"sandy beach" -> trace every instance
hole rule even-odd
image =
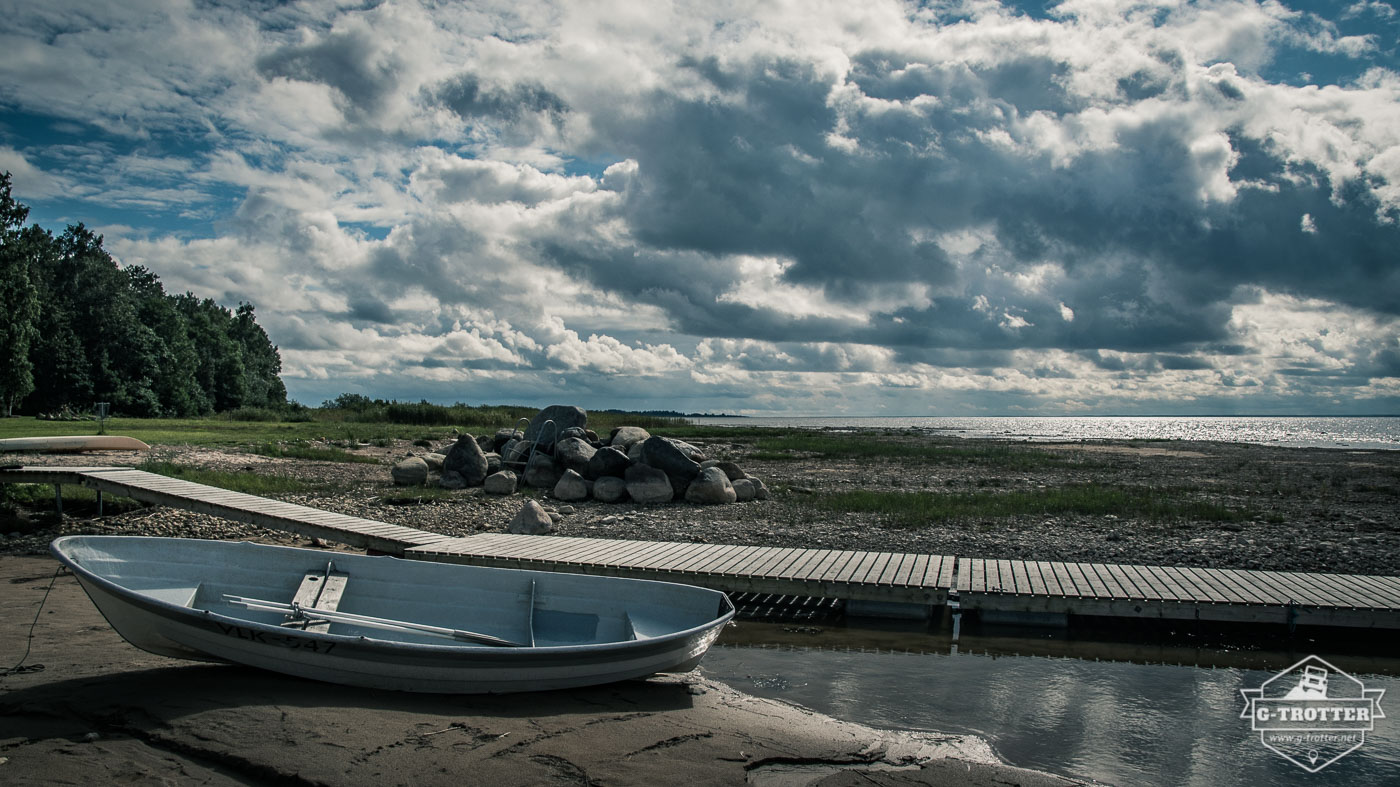
[[[0,563],[0,655],[8,668],[20,659],[31,623],[42,605],[26,665],[44,668],[0,677],[0,781],[8,785],[103,784],[299,785],[566,784],[597,785],[870,785],[930,784],[1047,786],[1079,783],[998,764],[988,745],[976,737],[883,731],[844,722],[782,703],[751,697],[692,673],[578,690],[497,696],[437,696],[363,690],[291,678],[247,668],[177,661],[144,653],[123,642],[104,621],[70,573],[55,576],[56,560],[40,557],[2,557]]]

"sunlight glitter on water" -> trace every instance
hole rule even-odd
[[[1180,440],[1237,442],[1296,447],[1307,447],[1400,450],[1400,417],[1119,417],[794,417],[698,418],[688,419],[700,425],[830,429],[920,429],[961,436],[1023,440]]]

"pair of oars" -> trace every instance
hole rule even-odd
[[[474,632],[405,621],[401,621],[330,610],[307,609],[296,603],[286,603],[248,598],[224,594],[223,599],[231,604],[255,610],[279,612],[290,615],[293,620],[307,620],[311,622],[321,622],[342,623],[364,627],[407,632],[503,647],[525,647],[525,644]]]

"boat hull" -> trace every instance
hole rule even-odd
[[[20,452],[69,453],[91,451],[142,451],[149,450],[150,446],[142,441],[131,437],[108,435],[88,435],[86,436],[53,436],[0,439],[0,452]]]
[[[134,646],[162,656],[207,661],[225,661],[316,680],[370,688],[450,694],[499,693],[579,687],[690,669],[700,660],[733,614],[733,607],[717,592],[664,583],[437,564],[250,544],[229,545],[246,548],[238,552],[223,550],[221,557],[252,561],[274,556],[285,563],[291,549],[308,569],[334,558],[337,570],[348,571],[351,584],[370,567],[382,568],[387,561],[416,569],[431,565],[434,583],[455,577],[472,577],[472,582],[547,583],[567,578],[567,592],[619,590],[631,597],[699,593],[714,594],[715,611],[709,620],[680,630],[623,641],[568,646],[512,647],[397,641],[363,632],[349,634],[291,629],[264,619],[239,618],[217,603],[199,601],[212,597],[199,587],[175,584],[168,588],[129,589],[95,571],[69,548],[74,538],[89,542],[128,537],[70,537],[54,542],[54,553],[73,569],[85,591],[115,630]],[[591,580],[596,587],[575,584],[574,580]],[[532,607],[526,614],[546,614]]]

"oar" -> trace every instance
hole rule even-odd
[[[248,598],[225,594],[223,599],[232,604],[258,610],[282,612],[295,618],[313,618],[330,622],[339,622],[373,628],[404,631],[504,647],[526,647],[521,643],[479,633],[404,621],[393,620],[337,611],[314,609],[309,610],[296,603],[286,603]]]

